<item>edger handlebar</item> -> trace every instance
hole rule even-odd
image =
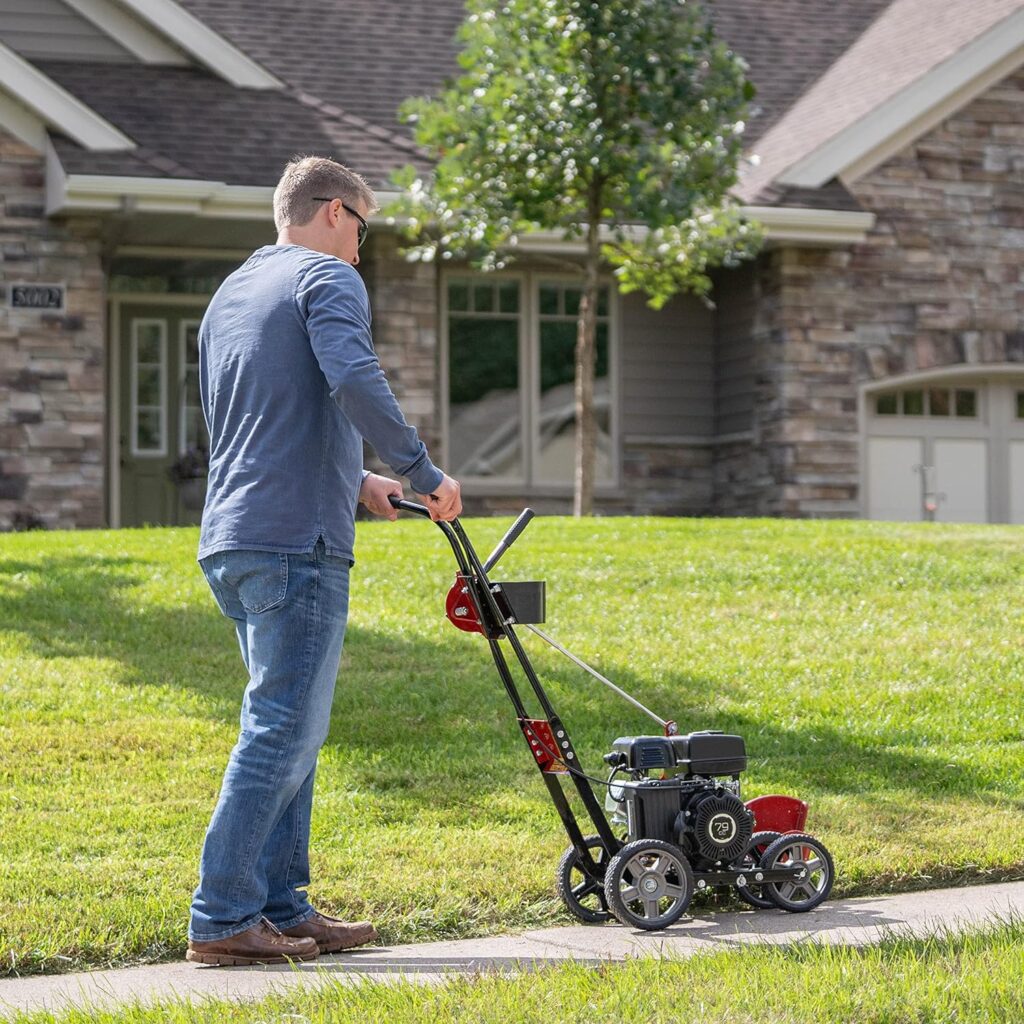
[[[535,515],[532,509],[526,508],[512,525],[484,563],[484,570],[487,574],[520,535]]]
[[[389,502],[394,508],[430,518],[430,512],[424,505],[395,497],[394,495],[389,495]]]
[[[535,512],[529,508],[525,508],[483,564],[484,573],[488,573],[520,535],[529,523],[535,516]],[[430,518],[430,513],[426,506],[390,495],[389,502],[394,508]]]

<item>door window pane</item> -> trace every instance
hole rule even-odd
[[[948,416],[950,413],[950,392],[946,389],[930,389],[928,393],[929,399],[929,414],[932,416]]]
[[[449,454],[453,475],[513,478],[522,479],[525,473],[523,457],[518,317],[496,313],[455,313],[449,303],[449,396]],[[520,307],[517,284],[503,284],[503,304]],[[487,285],[493,303],[494,289]],[[514,299],[510,292],[513,287],[517,290]]]
[[[132,419],[131,449],[133,455],[162,456],[166,454],[166,388],[167,364],[166,322],[159,320],[139,320],[132,321],[131,399]]]
[[[876,413],[879,415],[896,415],[898,412],[898,393],[893,392],[880,395],[876,398]]]
[[[137,380],[137,400],[140,408],[148,406],[159,409],[160,403],[160,395],[161,375],[159,366],[148,366],[142,365],[138,367]]]
[[[136,358],[138,363],[143,364],[159,365],[162,361],[161,354],[161,343],[163,336],[163,325],[155,322],[137,322],[134,326],[135,330],[136,350]]]
[[[903,392],[903,411],[904,415],[913,416],[919,416],[924,414],[924,392],[920,390],[909,390]]]
[[[955,413],[956,417],[973,418],[977,416],[977,391],[974,389],[957,389],[955,395]]]
[[[140,408],[137,413],[136,452],[159,452],[162,447],[162,433],[159,409],[150,409]]]

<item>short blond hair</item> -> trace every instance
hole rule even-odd
[[[328,158],[312,156],[294,157],[287,165],[275,189],[273,200],[274,221],[278,232],[287,226],[300,226],[310,223],[322,204],[315,197],[337,198],[350,205],[365,204],[368,214],[379,209],[374,192],[362,176],[337,162]]]

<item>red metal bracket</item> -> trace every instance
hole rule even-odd
[[[477,613],[467,579],[463,574],[457,574],[455,583],[449,591],[446,600],[446,614],[449,620],[462,631],[483,633],[484,631]]]
[[[553,774],[566,774],[569,770],[566,764],[553,755],[558,749],[557,744],[550,725],[546,719],[536,720],[520,718],[518,720],[532,752],[542,772]]]

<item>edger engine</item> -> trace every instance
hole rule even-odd
[[[694,867],[730,864],[745,855],[754,831],[754,815],[741,801],[739,775],[747,766],[743,738],[716,732],[700,732],[687,735],[618,738],[604,760],[612,769],[605,807],[612,812],[612,823],[626,826],[628,839],[652,838],[675,844],[684,850]],[[620,773],[628,776],[628,780],[615,781]]]

